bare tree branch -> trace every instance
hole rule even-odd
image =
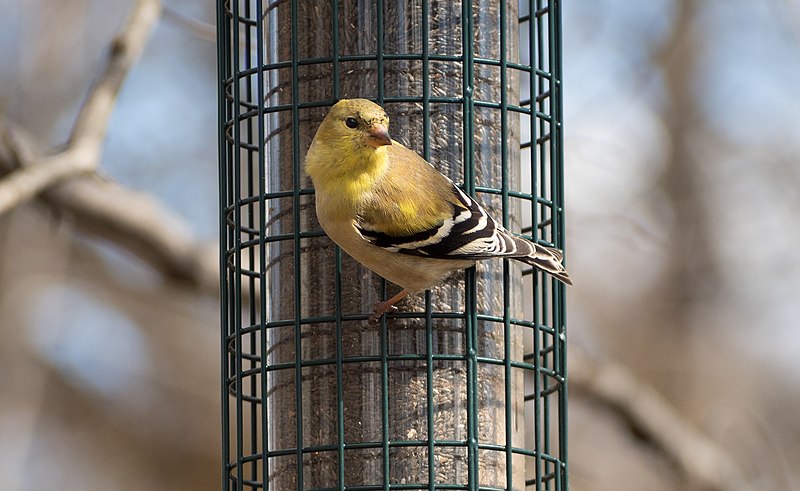
[[[118,93],[129,71],[139,59],[151,31],[161,14],[160,0],[138,0],[121,30],[112,42],[104,69],[90,90],[73,127],[68,141],[63,150],[49,156],[31,136],[11,123],[0,120],[0,169],[4,168],[9,172],[0,183],[0,214],[43,193],[43,201],[59,212],[73,218],[76,226],[84,232],[116,243],[171,278],[186,282],[203,291],[216,292],[218,288],[217,256],[215,245],[199,246],[185,224],[168,209],[148,195],[127,189],[95,174],[100,162],[103,142]]]
[[[164,6],[163,11],[165,19],[169,19],[173,21],[184,28],[193,35],[202,40],[212,42],[216,42],[216,26],[188,16],[168,6]]]
[[[0,122],[1,139],[0,144],[4,151],[0,155],[0,165],[12,169],[0,183],[0,215],[20,204],[33,198],[49,186],[68,177],[93,171],[96,166],[87,146],[70,147],[55,155],[28,160],[25,155],[42,154],[41,150],[25,137],[23,137],[10,126]]]
[[[45,202],[61,213],[74,218],[75,225],[84,232],[99,238],[111,241],[129,251],[170,278],[186,282],[194,287],[210,293],[218,291],[218,260],[216,244],[200,245],[184,222],[150,195],[128,189],[116,183],[96,175],[64,182],[46,191],[43,197]]]
[[[18,128],[6,122],[0,121],[0,169],[5,168],[10,172],[0,181],[0,215],[33,198],[43,190],[57,182],[72,176],[93,172],[97,165],[99,153],[92,150],[88,145],[70,146],[51,156],[41,156],[45,153],[30,137]]]
[[[150,32],[160,16],[161,9],[160,0],[138,0],[121,30],[112,42],[104,69],[90,91],[79,113],[65,148],[53,155],[35,159],[32,155],[45,155],[45,151],[27,152],[21,150],[22,146],[36,147],[30,143],[21,144],[25,137],[16,134],[14,127],[8,124],[3,124],[0,145],[6,147],[0,154],[10,172],[0,183],[0,215],[37,195],[45,189],[69,177],[90,173],[99,166],[102,148],[110,116],[123,81],[131,68],[138,60],[149,37]]]
[[[630,426],[631,430],[660,451],[665,458],[676,465],[693,488],[707,490],[727,490],[740,489],[744,483],[740,480],[742,474],[733,460],[726,451],[690,424],[659,394],[648,384],[620,365],[608,361],[601,362],[593,359],[579,349],[572,348],[569,361],[570,371],[569,378],[570,390],[590,397],[618,415]]]
[[[683,330],[692,325],[690,308],[715,294],[719,281],[719,273],[714,257],[711,233],[712,228],[704,177],[704,167],[698,159],[692,143],[700,135],[704,136],[708,133],[696,86],[706,45],[699,40],[703,3],[692,0],[674,1],[675,15],[669,35],[659,49],[653,53],[655,62],[663,74],[666,101],[661,114],[669,136],[665,167],[659,178],[659,188],[667,200],[674,216],[668,236],[681,238],[670,241],[666,264],[657,295],[662,303],[672,310],[666,325]]]
[[[149,195],[129,189],[93,173],[85,176],[65,175],[73,177],[62,182],[49,182],[41,197],[43,202],[61,214],[73,219],[75,226],[85,233],[110,241],[126,249],[168,277],[183,281],[200,290],[210,293],[218,291],[218,267],[216,244],[200,244],[189,231],[189,227],[169,209]],[[62,153],[50,158],[38,158],[40,150],[30,135],[20,128],[6,125],[0,128],[0,166],[16,160],[29,162],[24,170],[51,169],[54,164],[59,171],[70,165],[61,163],[77,152]],[[35,172],[20,174],[15,172],[10,175],[22,175],[24,179],[48,179]],[[74,162],[86,161],[75,156]]]
[[[139,59],[149,39],[151,32],[161,15],[161,5],[159,0],[139,0],[134,6],[121,30],[112,41],[103,71],[91,89],[87,98],[78,115],[69,139],[69,146],[87,146],[97,152],[97,161],[99,161],[99,155],[108,125],[108,121],[113,110],[117,96],[128,73]]]

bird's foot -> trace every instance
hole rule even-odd
[[[383,302],[377,303],[374,307],[373,313],[370,315],[369,320],[370,324],[377,324],[383,314],[389,311],[397,311],[395,304],[409,293],[407,290],[403,290],[398,294],[391,298]]]
[[[399,309],[394,305],[385,305],[389,302],[382,302],[375,304],[373,312],[369,317],[370,324],[377,324],[384,313],[397,311]]]

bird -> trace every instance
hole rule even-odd
[[[325,233],[344,251],[369,269],[403,288],[400,293],[375,306],[369,321],[376,321],[405,296],[436,286],[451,272],[472,267],[479,260],[494,258],[514,258],[539,269],[570,286],[572,282],[563,264],[563,253],[558,249],[541,245],[511,233],[489,215],[480,204],[418,154],[390,137],[388,116],[381,106],[367,99],[343,99],[333,105],[319,126],[306,154],[304,168],[314,187],[317,218]]]

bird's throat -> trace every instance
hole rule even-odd
[[[354,161],[345,166],[346,172],[340,180],[338,188],[345,194],[355,201],[364,195],[371,192],[377,181],[388,169],[388,157],[384,148],[374,149],[370,148],[357,157]]]

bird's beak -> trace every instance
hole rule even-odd
[[[375,148],[386,145],[391,145],[392,143],[386,126],[382,124],[373,124],[367,132],[366,144]]]

